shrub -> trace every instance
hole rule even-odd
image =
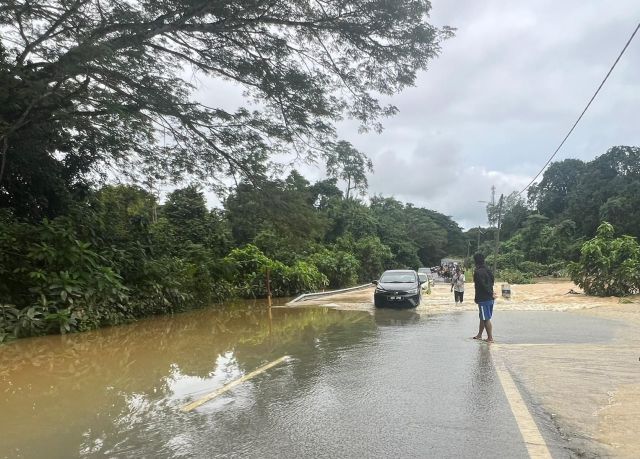
[[[520,272],[536,277],[543,276],[551,274],[549,266],[538,262],[530,261],[524,261],[518,264],[518,268]]]
[[[5,304],[11,305],[10,309],[3,307],[3,334],[10,330],[14,337],[34,335],[51,332],[61,333],[98,327],[103,324],[114,324],[126,320],[129,316],[127,312],[128,290],[124,285],[120,276],[113,268],[111,262],[97,251],[90,243],[79,240],[71,222],[67,219],[61,218],[35,225],[15,221],[5,215],[0,221],[0,294]]]
[[[587,295],[604,296],[623,296],[640,293],[640,246],[634,237],[626,236],[615,238],[613,226],[607,222],[603,222],[598,228],[594,238],[584,243],[580,251],[580,258],[578,262],[570,263],[569,268],[571,279],[584,290]]]
[[[318,270],[315,265],[300,260],[287,270],[287,286],[286,295],[292,295],[304,292],[317,291],[325,288],[329,283],[327,277]]]
[[[528,274],[517,270],[507,269],[498,271],[498,278],[501,280],[510,284],[528,284],[533,283],[532,277]]]
[[[367,236],[357,241],[354,246],[354,251],[360,264],[359,277],[360,281],[368,282],[379,277],[393,259],[391,250],[388,246],[382,243],[379,237],[375,236]]]
[[[244,247],[233,249],[223,262],[230,268],[230,282],[235,285],[240,296],[251,298],[263,297],[267,296],[266,274],[269,269],[271,293],[275,296],[290,296],[301,292],[323,289],[328,283],[327,277],[319,271],[316,266],[310,263],[299,261],[290,267],[280,262],[269,259],[255,245],[249,244]]]
[[[338,249],[331,250],[324,249],[315,253],[308,258],[309,262],[316,266],[319,272],[326,276],[329,288],[336,288],[347,287],[355,284],[358,279],[359,262],[352,254]]]

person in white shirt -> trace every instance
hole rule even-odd
[[[457,266],[454,274],[452,277],[451,285],[451,289],[454,293],[454,297],[456,305],[460,304],[463,302],[465,278],[464,274],[459,266]]]

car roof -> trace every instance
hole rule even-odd
[[[416,271],[412,270],[405,269],[403,270],[397,269],[395,270],[387,270],[382,274],[387,273],[416,273]]]

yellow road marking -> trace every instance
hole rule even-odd
[[[497,358],[495,351],[492,355],[494,360],[496,371],[510,406],[513,413],[531,459],[551,459],[552,457],[546,443],[539,430],[511,376],[503,362],[500,358]]]
[[[192,402],[181,407],[181,410],[185,412],[189,412],[196,408],[213,399],[235,387],[252,378],[283,362],[288,360],[290,356],[283,356],[283,357],[264,365],[253,371],[231,382],[226,384],[220,388],[215,390]]]

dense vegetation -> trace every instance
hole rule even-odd
[[[581,262],[580,269],[574,264],[571,272],[574,280],[585,279],[578,282],[590,294],[624,294],[637,293],[635,288],[618,288],[613,285],[637,285],[636,275],[625,260],[633,251],[622,253],[611,245],[603,243],[605,231],[609,238],[614,238],[614,228],[618,235],[628,235],[623,245],[626,251],[634,239],[640,236],[640,147],[618,146],[611,148],[604,154],[588,162],[572,159],[551,163],[540,182],[529,189],[527,201],[515,193],[504,199],[503,208],[500,253],[497,262],[499,273],[503,279],[524,283],[537,276],[567,274],[567,262]],[[601,263],[610,263],[610,267],[601,271],[603,278],[598,281],[608,286],[590,288],[594,271],[592,264],[595,250],[602,258]],[[483,251],[491,254],[494,229],[489,229],[482,237],[487,239]],[[498,203],[487,208],[491,220],[497,220]],[[466,233],[472,242],[477,235],[477,228]],[[617,284],[611,281],[613,272],[618,277]],[[598,228],[605,221],[611,224]],[[589,262],[584,257],[591,253]]]
[[[203,193],[195,185],[170,192],[165,204],[159,205],[153,195],[135,186],[118,185],[105,186],[75,204],[68,214],[49,220],[27,222],[16,217],[6,210],[0,214],[0,295],[2,299],[3,337],[88,329],[106,324],[115,324],[145,315],[178,311],[218,302],[233,297],[264,297],[266,293],[266,270],[270,271],[271,289],[274,295],[284,296],[325,288],[336,288],[373,280],[383,269],[436,264],[446,253],[460,253],[465,247],[461,230],[450,218],[435,212],[406,205],[392,198],[373,197],[370,204],[345,198],[336,185],[336,179],[329,179],[311,184],[294,170],[285,180],[263,178],[259,188],[243,183],[227,195],[223,209],[207,210]]]

